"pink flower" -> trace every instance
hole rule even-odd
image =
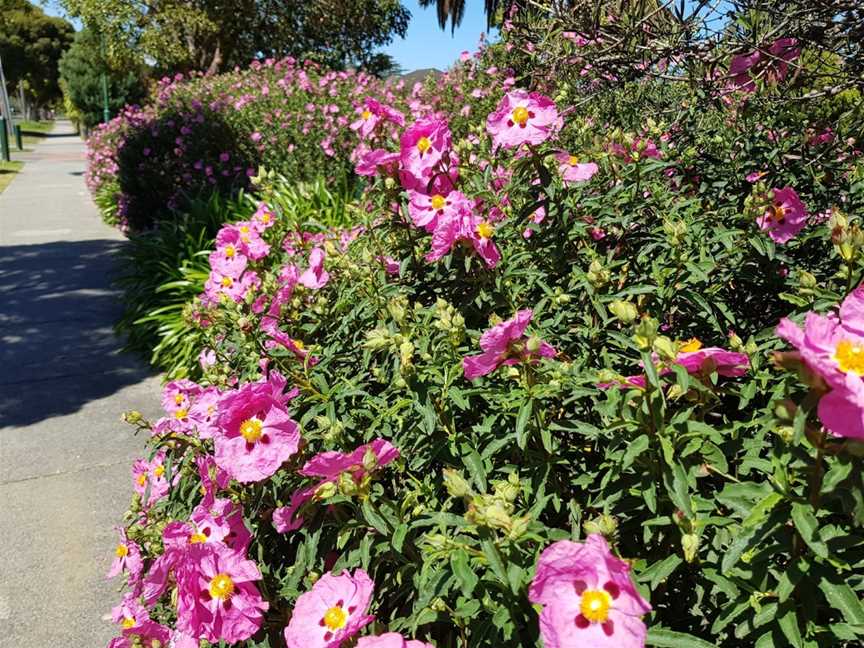
[[[810,311],[806,316],[803,330],[786,317],[777,326],[777,335],[793,345],[807,369],[822,382],[816,386],[827,392],[820,399],[817,412],[824,426],[834,435],[864,440],[864,287],[859,286],[844,299],[837,314],[821,315]]]
[[[451,134],[446,121],[439,119],[426,118],[416,121],[412,126],[405,130],[400,139],[400,159],[403,171],[403,187],[423,190],[425,186],[432,178],[434,171],[449,152],[451,147]]]
[[[424,192],[414,191],[408,191],[409,201],[409,214],[415,226],[425,228],[428,232],[433,232],[441,220],[456,217],[462,211],[471,209],[470,203],[466,196],[458,191],[451,191],[447,193],[443,192],[430,195]]]
[[[292,494],[289,506],[276,509],[273,514],[274,527],[281,533],[295,530],[301,527],[304,520],[297,514],[304,504],[315,497],[319,489],[325,484],[338,482],[342,474],[350,475],[354,483],[359,485],[370,473],[390,463],[399,457],[399,450],[386,440],[378,439],[357,448],[349,454],[332,451],[320,453],[307,462],[299,472],[303,476],[323,478],[314,486],[301,489]]]
[[[539,93],[517,89],[511,91],[502,98],[495,111],[487,117],[487,131],[492,136],[495,147],[502,146],[508,148],[516,147],[525,144],[537,145],[545,141],[560,129],[562,121],[552,100]]]
[[[269,254],[269,245],[260,237],[260,232],[255,223],[248,221],[241,221],[233,224],[224,226],[219,232],[216,239],[217,246],[232,244],[236,246],[240,253],[253,260],[260,260]]]
[[[434,648],[432,645],[418,640],[406,640],[401,634],[393,632],[389,632],[376,636],[369,636],[361,637],[357,643],[356,648]]]
[[[390,107],[380,103],[371,97],[367,97],[362,108],[358,108],[359,118],[354,122],[350,124],[351,130],[357,130],[362,139],[368,138],[374,131],[376,126],[383,121],[388,121],[400,127],[404,125],[405,121],[404,115],[400,112]]]
[[[260,286],[261,282],[256,272],[252,271],[247,271],[238,279],[220,273],[214,270],[210,274],[206,283],[204,297],[214,303],[218,303],[221,295],[224,295],[236,303],[240,303],[244,301],[248,293],[253,292]]]
[[[260,233],[268,229],[274,225],[277,219],[276,215],[266,203],[261,202],[252,217],[251,221],[256,231]]]
[[[796,59],[800,54],[800,48],[796,39],[792,38],[781,38],[774,42],[765,50],[759,50],[743,55],[738,55],[732,58],[729,68],[729,74],[732,78],[732,85],[734,89],[749,93],[755,90],[755,82],[757,78],[761,78],[770,83],[775,83],[785,78],[788,70],[788,63]]]
[[[762,177],[766,175],[766,172],[762,171],[752,172],[745,177],[748,183],[754,184],[759,181]]]
[[[546,342],[528,339],[525,335],[525,331],[533,316],[532,309],[525,309],[517,312],[514,317],[499,324],[484,332],[480,339],[480,343],[483,353],[463,358],[464,378],[471,380],[491,373],[503,365],[513,365],[523,362],[533,362],[542,357],[552,358],[556,355],[556,350]]]
[[[216,494],[219,490],[224,490],[228,485],[230,481],[230,476],[223,470],[217,466],[212,456],[208,455],[200,455],[195,458],[198,474],[201,480],[201,489],[204,496],[201,504],[208,505],[214,502]]]
[[[149,462],[143,459],[138,459],[133,462],[132,472],[133,478],[133,488],[143,499],[149,488],[149,497],[145,505],[151,506],[168,493],[170,486],[165,476],[164,462],[166,455],[166,451],[163,447]]]
[[[389,275],[399,275],[401,267],[399,261],[389,256],[380,256],[375,258],[383,265],[385,272]]]
[[[127,539],[125,528],[117,527],[120,537],[120,541],[116,547],[115,552],[115,556],[106,578],[112,578],[124,571],[128,571],[131,580],[137,580],[140,576],[143,570],[143,562],[138,544]]]
[[[245,384],[238,389],[227,393],[220,399],[218,423],[221,431],[215,436],[215,460],[218,466],[230,474],[232,478],[245,483],[260,481],[271,476],[298,450],[300,438],[297,424],[292,420],[284,406],[284,398],[274,394],[273,386],[266,382]]]
[[[432,262],[437,261],[449,253],[457,243],[464,241],[470,244],[474,250],[484,261],[488,268],[494,268],[502,256],[492,240],[495,230],[494,225],[480,218],[472,213],[470,203],[460,203],[457,214],[449,218],[441,218],[438,223],[433,233],[430,252],[426,256],[427,261]]]
[[[254,561],[246,559],[241,555],[218,544],[207,544],[194,545],[189,551],[185,564],[177,572],[178,597],[177,602],[177,628],[195,637],[202,637],[211,642],[235,643],[250,638],[261,626],[263,614],[268,608],[268,604],[262,598],[254,582],[261,579],[261,575]]]
[[[328,282],[330,277],[324,268],[325,253],[323,249],[316,247],[311,251],[309,259],[309,268],[299,276],[298,282],[310,289],[319,289],[325,286]]]
[[[594,648],[643,648],[648,631],[641,617],[651,611],[651,607],[637,591],[631,579],[628,564],[612,555],[605,539],[600,534],[590,534],[584,543],[559,541],[546,548],[540,556],[535,575],[529,590],[529,601],[543,606],[539,622],[545,648],[570,648],[574,646],[590,646]]]
[[[767,231],[771,239],[780,244],[784,244],[793,238],[805,227],[807,218],[807,209],[793,188],[787,187],[773,190],[774,197],[773,203],[756,222],[763,231]]]
[[[189,409],[189,419],[197,432],[198,437],[202,439],[212,438],[218,431],[217,418],[218,420],[218,402],[221,397],[221,393],[219,389],[215,387],[208,387],[199,394]]]
[[[233,242],[228,242],[218,248],[209,256],[210,268],[221,275],[233,278],[239,278],[245,270],[248,263],[248,259],[240,250],[239,246]]]
[[[555,155],[555,157],[559,164],[559,171],[565,183],[571,184],[590,180],[598,171],[598,167],[596,163],[591,162],[583,163],[574,155],[569,154],[565,152],[561,152]]]
[[[728,377],[739,377],[746,374],[750,366],[749,357],[743,353],[734,352],[718,347],[702,347],[702,342],[694,338],[682,344],[673,363],[680,365],[686,369],[689,375],[706,376],[716,372],[719,376]],[[640,374],[627,377],[621,383],[610,383],[599,385],[603,389],[614,386],[625,388],[633,387],[646,388],[646,378],[644,374]],[[658,372],[660,376],[668,375],[674,371],[670,366],[660,366]],[[654,361],[659,364],[659,357],[654,353]]]
[[[373,592],[374,584],[364,570],[358,568],[353,575],[346,571],[338,576],[327,573],[316,582],[311,591],[305,593],[297,599],[290,621],[284,632],[287,648],[338,648],[346,640],[353,636],[372,621],[375,617],[366,614]]]
[[[151,619],[150,618],[146,608],[139,602],[138,597],[131,593],[126,593],[123,598],[120,604],[111,609],[111,617],[113,622],[120,625],[124,631],[134,631],[142,626]]]
[[[373,176],[379,173],[383,173],[387,175],[394,175],[400,159],[400,153],[396,152],[390,152],[383,149],[376,149],[366,152],[361,155],[355,167],[355,171],[358,175],[365,176]]]

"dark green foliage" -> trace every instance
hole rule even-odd
[[[98,36],[86,29],[77,34],[72,45],[59,62],[60,77],[71,102],[81,116],[81,121],[86,128],[92,128],[103,121],[103,96],[102,75],[105,71],[107,75],[110,115],[115,116],[125,105],[139,103],[147,93],[142,70],[134,68],[115,69],[107,65],[105,58],[101,54],[101,44]]]

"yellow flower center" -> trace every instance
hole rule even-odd
[[[128,616],[123,618],[121,625],[123,629],[129,629],[135,626],[136,622],[134,618]]]
[[[165,469],[163,465],[157,465],[153,472],[154,476],[158,478],[159,477],[163,476],[165,472]]]
[[[224,573],[219,573],[211,580],[208,588],[211,597],[226,600],[233,594],[234,589],[234,585],[233,581],[229,575]]]
[[[228,288],[226,287],[231,287],[233,284],[233,279],[227,276],[222,278],[221,283],[222,286]]]
[[[335,606],[328,609],[325,613],[323,620],[325,625],[329,630],[334,631],[339,630],[346,626],[348,615],[342,607],[338,606]]]
[[[679,350],[681,352],[694,352],[699,351],[702,347],[701,341],[696,338],[692,338],[682,345]]]
[[[188,410],[184,408],[180,408],[182,409],[178,409],[175,413],[175,418],[179,420],[181,420],[187,418],[188,414]]]
[[[784,224],[785,218],[786,208],[782,205],[774,205],[769,208],[769,219],[772,219],[779,224]]]
[[[431,197],[431,205],[434,210],[439,210],[443,209],[446,205],[446,200],[441,194],[437,194]]]
[[[416,145],[418,150],[422,153],[427,152],[431,147],[431,142],[428,137],[422,136],[418,141]]]
[[[846,373],[854,373],[864,377],[864,344],[853,342],[849,340],[842,340],[837,345],[835,349],[834,359],[838,364],[839,369]]]
[[[293,342],[296,348],[301,351],[305,349],[303,342],[300,340],[295,339]]]
[[[604,623],[607,621],[610,608],[612,604],[612,598],[610,594],[602,590],[588,590],[583,593],[581,600],[580,607],[581,614],[584,618],[593,623]]]
[[[249,226],[243,225],[244,226],[240,226],[239,230],[243,233],[248,233],[250,230]]]
[[[268,213],[264,213],[261,217],[262,222],[265,223],[269,223],[270,221],[270,216]]]
[[[242,234],[240,238],[242,242],[247,244],[251,242],[251,237],[247,234]]]
[[[236,255],[236,251],[233,245],[228,245],[225,249],[225,256],[228,258],[232,258]]]
[[[492,237],[494,233],[494,226],[486,221],[482,221],[477,225],[476,230],[478,236],[484,239],[488,239]]]
[[[239,429],[241,435],[248,443],[254,443],[258,441],[262,434],[263,422],[255,416],[242,422]]]
[[[365,109],[362,113],[362,119],[366,120],[370,119],[372,115],[371,111]]]
[[[529,112],[525,107],[519,106],[513,110],[512,115],[512,121],[517,124],[521,126],[527,123],[529,116]]]
[[[569,165],[573,166],[577,165],[579,161],[578,157],[574,155],[570,155],[568,159]]]
[[[147,478],[146,474],[140,474],[137,479],[137,482],[139,486],[145,486],[146,482],[147,482]]]
[[[184,396],[180,393],[177,393],[174,398],[175,404],[180,405],[183,401]]]
[[[189,544],[203,544],[207,542],[207,538],[204,534],[197,530],[195,533],[189,535],[188,540]]]
[[[124,544],[118,544],[116,548],[115,553],[117,557],[122,558],[128,555],[128,547]]]

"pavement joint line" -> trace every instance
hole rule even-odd
[[[0,481],[0,488],[7,486],[31,481],[35,481],[75,474],[78,474],[98,469],[114,467],[120,465],[129,464],[128,460],[100,463],[82,467],[77,469],[24,477],[12,480],[4,481]]]

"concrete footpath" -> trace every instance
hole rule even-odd
[[[119,582],[104,580],[117,542],[113,526],[119,523],[132,493],[130,463],[144,445],[119,418],[123,411],[135,408],[151,416],[157,413],[159,381],[139,358],[119,352],[122,344],[111,329],[121,310],[118,291],[110,285],[115,271],[115,255],[125,242],[120,233],[102,223],[84,185],[85,147],[68,122],[62,122],[27,157],[26,166],[0,196],[0,548],[0,648],[104,647],[117,630],[104,618],[119,599]]]

